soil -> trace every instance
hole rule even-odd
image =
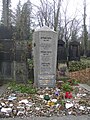
[[[81,82],[79,83],[84,83],[90,85],[90,68],[87,68],[87,69],[73,72],[70,72],[69,75],[70,78],[79,80]]]

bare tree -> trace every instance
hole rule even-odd
[[[27,39],[29,39],[30,35],[31,23],[31,18],[32,6],[30,0],[26,0],[28,1],[23,5],[22,10],[21,19],[22,23],[21,28],[22,26],[22,36],[24,40]]]
[[[57,4],[57,10],[55,9],[55,1],[54,1],[54,30],[57,31],[58,25],[59,24],[59,17],[60,17],[60,7],[61,7],[61,0],[58,0],[58,4]],[[56,11],[56,12],[55,12]]]
[[[16,33],[16,38],[19,39],[23,40],[28,39],[29,39],[30,35],[31,25],[31,20],[32,6],[30,0],[27,0],[26,4],[25,2],[23,6],[21,6],[21,1],[19,0],[19,2],[17,6],[15,19]]]
[[[69,10],[68,6],[70,1],[66,0],[68,1],[64,1],[66,2],[64,6],[65,7],[61,6],[62,10],[61,12],[62,14],[60,24],[61,22],[61,27],[59,27],[63,29],[62,30],[61,35],[58,35],[62,37],[61,38],[59,38],[64,40],[66,44],[66,48],[67,62],[67,67],[68,65],[68,61],[69,55],[68,48],[69,44],[68,46],[70,39],[71,41],[72,36],[74,40],[75,39],[77,39],[73,37],[77,37],[78,33],[77,35],[77,31],[81,30],[80,29],[80,26],[81,20],[77,20],[77,17],[76,10],[73,17],[69,16],[68,13],[68,8]],[[60,29],[59,30],[60,32]]]
[[[21,1],[19,0],[16,11],[15,17],[15,21],[16,33],[15,32],[16,39],[20,39],[21,37],[21,16],[22,10]]]
[[[88,36],[87,38],[87,33],[86,20],[86,0],[83,1],[84,6],[84,10],[83,23],[83,33],[84,37],[83,35],[84,41],[84,56],[86,56],[87,48],[87,42]]]
[[[50,26],[51,22],[52,14],[52,10],[53,10],[52,6],[50,2],[46,0],[40,0],[40,6],[36,7],[38,8],[37,17],[40,28],[41,27],[45,25]]]
[[[52,28],[54,28],[55,32],[57,29],[58,25],[59,21],[58,23],[60,13],[60,9],[61,3],[62,0],[58,0],[58,2],[57,2],[54,0],[53,1],[52,3],[47,0],[40,0],[40,6],[37,6],[38,10],[37,15],[38,23],[40,27],[46,25]]]

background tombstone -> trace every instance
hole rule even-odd
[[[65,42],[62,40],[58,40],[58,46],[57,57],[58,63],[63,62],[67,61],[66,60],[66,53]]]
[[[9,40],[12,39],[14,30],[13,27],[9,27],[2,25],[0,25],[0,39],[4,39],[2,40],[7,39]]]
[[[15,47],[14,45],[15,49],[15,52],[13,65],[13,69],[14,73],[13,71],[14,80],[15,80],[20,83],[26,83],[28,79],[28,75],[27,64],[27,41],[25,40],[19,41],[21,40],[17,40],[16,42],[15,40]]]
[[[75,60],[75,61],[80,60],[80,43],[76,41],[73,41],[69,43],[69,59],[70,61]]]
[[[0,39],[0,83],[1,81],[3,82],[7,82],[9,80],[13,80],[13,79],[17,81],[18,82],[24,82],[24,83],[26,82],[28,78],[27,65],[26,60],[27,62],[27,41],[19,41],[21,40],[17,41],[19,40],[14,41],[13,39]]]
[[[90,50],[87,50],[87,54],[86,52],[87,57],[90,57]]]
[[[68,76],[68,71],[66,63],[67,58],[66,54],[66,50],[65,43],[63,40],[58,40],[58,50],[57,54],[58,66],[57,65],[58,70],[57,79],[61,79],[60,80]]]
[[[41,87],[53,87],[55,86],[56,78],[56,68],[57,52],[57,33],[52,30],[46,26],[43,27],[34,32],[33,41],[34,39],[34,82],[36,86]]]
[[[11,39],[0,39],[0,79],[1,79],[6,82],[7,79],[12,79],[12,75],[13,77],[12,73],[13,59],[13,50],[12,52],[13,46],[13,40]]]

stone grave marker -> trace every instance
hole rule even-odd
[[[69,43],[69,60],[71,61],[75,60],[73,61],[80,61],[80,43],[76,41],[73,41]]]
[[[56,78],[56,68],[57,52],[57,33],[49,28],[50,27],[45,26],[35,31],[33,37],[34,54],[34,82],[36,86],[41,87],[53,87],[55,86]]]
[[[62,40],[58,40],[58,44],[57,57],[58,63],[66,61],[66,53],[65,42]]]
[[[15,61],[13,63],[13,71],[14,69],[13,75],[15,80],[20,83],[20,82],[25,83],[27,82],[28,78],[27,63],[27,41],[23,40],[23,41],[16,40],[18,41],[15,41]]]
[[[13,47],[13,40],[11,39],[0,39],[0,78],[1,80],[5,80],[5,82],[8,78],[9,80],[12,79],[12,73],[13,69],[12,71],[13,61],[13,51],[12,53]]]

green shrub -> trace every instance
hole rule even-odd
[[[61,100],[60,104],[62,105],[60,106],[65,106],[65,101],[63,100]]]
[[[68,83],[64,83],[62,86],[62,90],[66,92],[69,92],[73,90],[72,86],[67,82]]]
[[[32,69],[34,67],[33,62],[33,60],[32,59],[28,59],[27,62],[29,69]]]
[[[76,79],[69,79],[68,81],[70,85],[79,85],[77,84],[81,82],[80,81]]]
[[[69,64],[69,71],[73,72],[74,71],[78,71],[84,69],[85,69],[90,66],[89,65],[89,64],[85,62],[81,61],[71,61]]]

